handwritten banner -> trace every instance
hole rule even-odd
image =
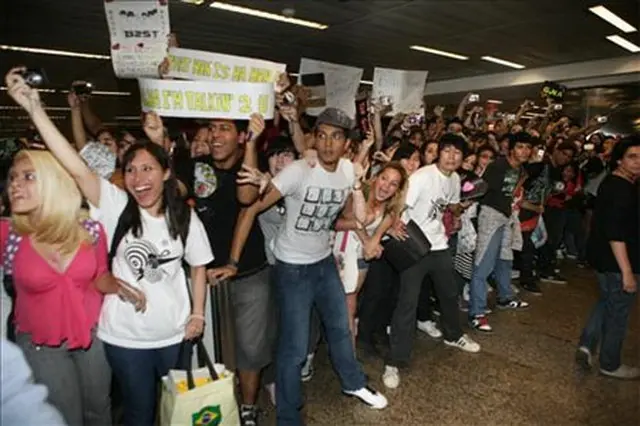
[[[287,65],[264,60],[181,48],[170,48],[168,56],[171,64],[168,77],[191,80],[200,80],[228,82],[271,83],[277,81],[279,74],[285,71]]]
[[[164,0],[131,1],[115,0],[106,0],[104,5],[111,41],[111,57],[115,75],[121,78],[156,77],[158,73],[158,66],[166,56],[168,45],[168,37],[170,30],[168,1]]]
[[[140,95],[143,111],[154,111],[162,116],[171,117],[240,119],[248,119],[252,113],[260,113],[267,119],[273,119],[275,100],[273,83],[230,83],[194,81],[139,79]]]
[[[422,108],[425,84],[428,76],[428,71],[414,71],[383,68],[375,67],[374,72],[372,98],[377,99],[383,96],[389,96],[393,105],[393,113],[411,113],[420,112]]]
[[[355,98],[363,73],[363,69],[305,58],[301,58],[299,71],[300,75],[323,73],[325,77],[326,103],[326,107],[333,107],[341,109],[353,119],[355,116]],[[307,108],[306,112],[311,115],[317,116],[322,112],[324,108]],[[302,77],[299,77],[299,81],[302,85]]]

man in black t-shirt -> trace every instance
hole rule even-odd
[[[628,317],[635,298],[640,280],[640,217],[638,180],[640,176],[640,136],[635,136],[622,141],[614,148],[611,161],[613,172],[605,177],[598,190],[588,246],[589,261],[596,271],[601,295],[592,312],[582,333],[576,355],[576,360],[584,369],[590,369],[592,365],[592,355],[600,345],[599,365],[601,374],[618,379],[633,379],[640,378],[640,369],[621,364],[621,350],[626,332]]]
[[[211,121],[209,126],[212,138],[210,155],[195,158],[195,171],[194,194],[195,208],[206,229],[215,258],[207,267],[209,282],[214,285],[232,279],[229,288],[235,343],[235,366],[238,371],[241,394],[241,425],[255,425],[257,421],[257,401],[261,371],[272,362],[275,338],[275,315],[269,277],[269,271],[264,250],[264,237],[257,221],[251,228],[245,248],[239,259],[232,259],[230,254],[236,222],[244,207],[254,201],[257,194],[255,187],[248,185],[241,186],[236,183],[237,173],[244,163],[253,167],[257,166],[256,142],[265,127],[263,118],[255,114],[249,122],[216,119]]]
[[[566,222],[566,211],[562,200],[559,194],[564,191],[564,185],[562,175],[562,169],[573,160],[576,153],[576,147],[574,143],[569,141],[558,144],[554,149],[552,154],[545,159],[545,163],[548,164],[551,189],[551,196],[547,199],[543,214],[544,222],[547,232],[547,241],[543,247],[539,250],[538,267],[540,281],[558,284],[566,284],[567,280],[556,272],[556,253],[563,239]]]
[[[485,315],[487,307],[487,294],[486,281],[490,274],[494,273],[498,286],[498,299],[497,306],[502,309],[520,309],[528,307],[528,303],[515,298],[511,285],[511,273],[513,256],[512,247],[512,239],[515,223],[512,217],[512,205],[514,201],[514,194],[521,185],[525,175],[522,164],[528,161],[531,153],[531,138],[529,134],[522,132],[510,137],[509,157],[501,157],[489,165],[482,177],[489,185],[488,193],[480,200],[480,209],[478,217],[478,236],[476,246],[474,270],[470,284],[469,325],[478,331],[489,332],[493,331]]]

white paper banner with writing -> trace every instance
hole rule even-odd
[[[242,119],[248,119],[252,113],[261,113],[265,119],[273,119],[275,98],[273,83],[224,83],[218,82],[139,79],[140,94],[143,111],[154,111],[162,116],[172,117]]]
[[[428,74],[428,71],[414,71],[382,68],[376,67],[374,71],[372,96],[374,99],[384,96],[389,96],[393,105],[393,113],[408,113],[421,112],[425,86]]]
[[[158,66],[166,56],[170,29],[168,0],[128,1],[105,0],[105,12],[110,34],[111,46],[111,57],[115,75],[121,78],[156,77],[158,73]]]
[[[227,82],[239,82],[262,83],[277,81],[279,74],[285,71],[287,65],[264,60],[181,48],[169,48],[169,56],[171,67],[167,77],[191,80],[201,80]]]
[[[326,91],[326,107],[333,107],[341,109],[348,114],[351,118],[355,118],[355,97],[362,77],[363,69],[342,65],[305,58],[302,58],[300,63],[299,72],[300,75],[307,74],[324,73],[325,77]],[[311,115],[319,115],[324,108],[309,108],[306,112]]]

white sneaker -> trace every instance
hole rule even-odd
[[[385,408],[388,404],[386,397],[368,386],[362,388],[355,391],[349,391],[343,390],[344,395],[355,397],[372,408],[375,409],[381,409]]]
[[[314,368],[313,364],[314,354],[308,354],[307,359],[301,370],[301,378],[302,382],[308,382],[312,379],[314,372]]]
[[[511,279],[519,279],[521,274],[521,271],[517,270],[512,270],[511,273]]]
[[[264,387],[267,392],[269,396],[270,401],[275,408],[276,404],[276,398],[275,387],[275,383],[269,383],[264,386]]]
[[[464,334],[456,341],[450,341],[444,340],[444,343],[449,346],[457,348],[470,353],[478,353],[481,348],[479,344],[474,341],[469,337]]]
[[[385,366],[385,370],[382,377],[383,382],[386,388],[395,389],[400,385],[400,380],[399,371],[397,367],[389,366]]]
[[[437,324],[433,321],[417,321],[417,328],[421,331],[425,333],[434,339],[438,339],[442,337],[442,332],[438,329]]]

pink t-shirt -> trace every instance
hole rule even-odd
[[[12,264],[14,285],[16,293],[15,322],[17,331],[30,334],[35,345],[56,346],[66,342],[68,349],[87,348],[91,345],[91,332],[98,322],[103,296],[93,284],[96,279],[109,272],[108,267],[107,242],[104,230],[100,224],[97,242],[93,244],[84,242],[63,273],[58,272],[33,249],[29,236],[22,237]],[[4,263],[5,247],[9,232],[9,220],[0,220],[0,264]]]

